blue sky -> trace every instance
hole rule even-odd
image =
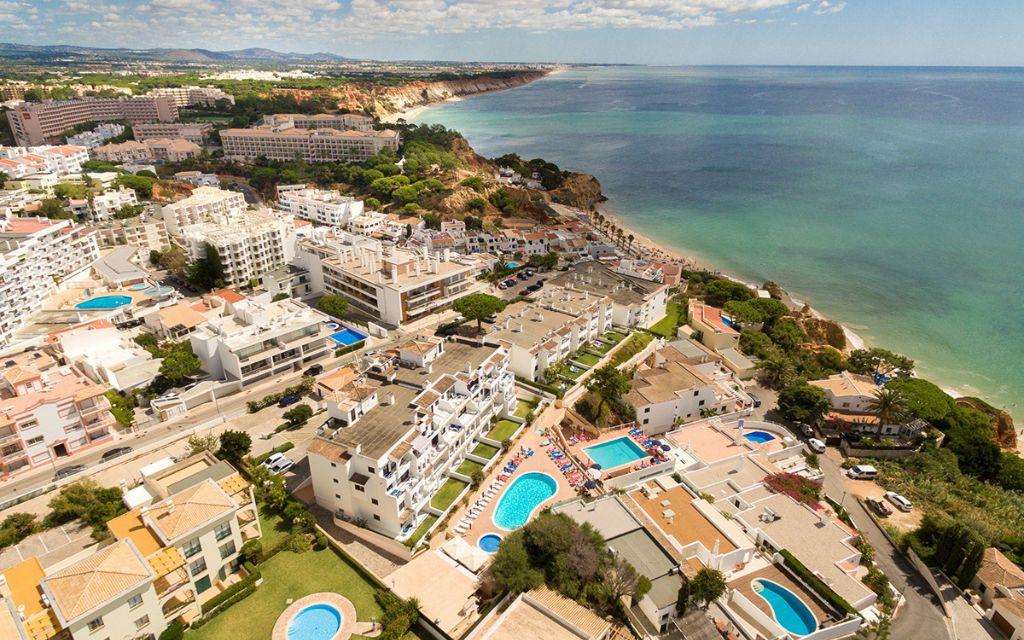
[[[546,2],[533,0],[0,0],[0,40],[39,44],[63,43],[108,47],[201,47],[215,50],[258,46],[287,51],[326,51],[363,58],[504,61],[534,61],[669,64],[797,64],[1024,65],[1024,8],[1019,0],[561,0]]]

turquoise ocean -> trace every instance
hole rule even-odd
[[[773,280],[826,315],[845,324],[870,343],[903,352],[917,360],[919,373],[949,389],[980,396],[1022,418],[1024,412],[1024,69],[793,67],[596,67],[571,69],[514,90],[481,95],[427,109],[413,119],[461,130],[478,152],[491,157],[514,151],[525,158],[544,157],[565,169],[591,173],[601,181],[612,211],[643,234],[750,282]]]

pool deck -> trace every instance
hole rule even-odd
[[[540,507],[549,506],[555,502],[574,498],[578,495],[541,444],[545,440],[555,440],[541,435],[537,431],[556,424],[564,410],[557,409],[549,405],[534,421],[531,426],[523,429],[522,434],[515,442],[510,452],[505,452],[495,464],[490,467],[480,487],[470,495],[469,501],[455,510],[443,535],[434,535],[430,542],[431,548],[438,548],[448,539],[461,535],[471,544],[475,546],[479,538],[488,533],[494,533],[504,537],[511,532],[496,526],[493,521],[494,512],[505,491],[517,478],[531,472],[545,473],[553,478],[558,486],[555,494],[542,503]],[[467,512],[483,495],[500,474],[507,462],[520,452],[522,448],[532,448],[535,452],[532,457],[525,458],[514,473],[483,510],[466,533],[460,535],[453,529]]]
[[[767,601],[754,591],[752,584],[753,580],[760,578],[772,581],[785,587],[795,594],[807,605],[818,621],[819,627],[823,621],[832,620],[831,615],[824,610],[807,590],[783,573],[775,565],[770,565],[759,570],[745,574],[727,583],[727,586],[738,591],[769,617],[774,619],[773,611]]]
[[[279,617],[272,631],[271,640],[288,640],[288,626],[296,614],[306,607],[317,604],[327,604],[336,608],[341,613],[341,625],[338,631],[330,640],[348,640],[357,629],[357,616],[355,608],[348,599],[338,594],[326,592],[322,592],[303,597],[289,605]]]
[[[582,465],[589,466],[593,461],[584,449],[625,437],[630,439],[642,450],[642,445],[630,436],[628,426],[603,433],[599,436],[595,437],[590,434],[583,434],[579,432],[564,431],[566,439],[569,444],[569,451]],[[644,457],[616,467],[602,469],[605,478],[609,475],[621,475],[629,470],[641,468],[641,466],[650,466],[645,461],[649,460],[649,456],[645,455]],[[573,435],[594,438],[589,440],[578,439],[576,442]],[[659,439],[659,436],[648,436],[654,439]]]

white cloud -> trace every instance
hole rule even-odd
[[[785,0],[545,0],[237,0],[146,0],[140,3],[129,0],[54,0],[56,7],[37,20],[39,28],[67,34],[66,28],[113,20],[119,15],[117,42],[93,43],[108,46],[216,46],[220,48],[258,45],[262,42],[337,42],[430,34],[453,34],[494,29],[538,33],[606,28],[678,30],[713,26],[725,21],[751,24],[770,21],[780,8],[795,7],[796,12],[836,13],[845,8],[845,2]],[[1,7],[19,0],[0,0]]]

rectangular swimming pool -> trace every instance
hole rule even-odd
[[[624,436],[619,438],[585,448],[584,451],[590,459],[606,470],[622,466],[647,457],[647,453],[629,437]]]
[[[347,327],[330,335],[330,338],[339,346],[347,347],[365,340],[367,336],[353,329]]]

